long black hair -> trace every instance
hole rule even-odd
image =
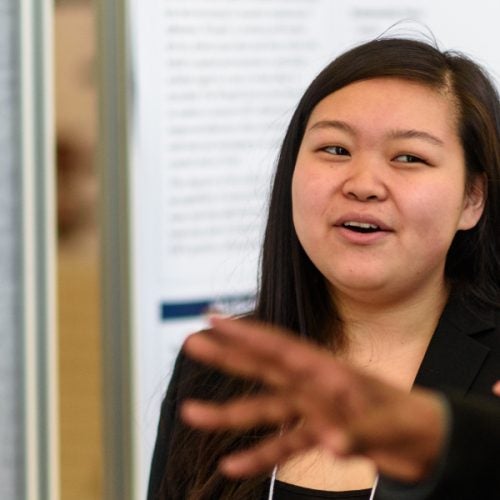
[[[299,243],[292,220],[291,183],[297,156],[307,122],[315,106],[326,96],[356,81],[385,77],[401,78],[423,84],[439,91],[446,91],[456,105],[460,137],[465,156],[467,188],[472,189],[473,181],[479,175],[483,176],[486,187],[486,200],[483,214],[474,228],[456,233],[447,257],[445,274],[453,292],[464,300],[488,304],[498,304],[500,283],[500,102],[495,86],[482,68],[464,55],[454,52],[443,52],[427,42],[398,38],[381,38],[355,47],[334,60],[312,82],[296,108],[283,141],[276,167],[262,252],[259,290],[255,316],[262,320],[283,326],[323,345],[335,343],[335,334],[339,337],[342,333],[341,323],[323,277],[310,260]],[[225,499],[245,499],[258,498],[259,486],[267,479],[261,478],[245,481],[228,481],[217,472],[217,460],[229,451],[246,446],[263,435],[267,430],[241,435],[222,433],[204,434],[188,429],[179,422],[172,438],[170,456],[176,459],[168,461],[164,476],[162,498]],[[179,397],[190,395],[221,400],[256,390],[255,384],[240,381],[190,363],[189,378],[183,379]]]

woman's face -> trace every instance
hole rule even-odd
[[[399,297],[432,287],[443,287],[446,254],[457,231],[472,228],[477,222],[483,209],[482,186],[478,180],[476,189],[466,191],[464,154],[458,134],[456,111],[451,97],[418,83],[395,78],[379,78],[351,84],[331,94],[317,104],[310,116],[298,155],[292,183],[293,221],[299,239],[308,256],[333,287],[334,292],[344,294],[366,294],[377,299]]]

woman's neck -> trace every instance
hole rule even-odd
[[[337,351],[338,355],[361,367],[373,367],[382,366],[386,368],[388,363],[392,363],[407,357],[419,357],[423,356],[445,306],[449,294],[447,289],[444,285],[434,289],[433,293],[415,295],[399,300],[388,301],[384,303],[380,299],[376,301],[363,301],[355,300],[349,297],[336,295],[335,299],[337,308],[342,319],[343,340],[342,347]]]

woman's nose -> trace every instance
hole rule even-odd
[[[365,161],[351,162],[348,168],[347,174],[342,189],[344,196],[354,200],[366,202],[367,201],[383,201],[387,196],[387,188],[382,176],[383,166],[372,161]]]

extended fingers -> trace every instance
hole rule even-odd
[[[259,358],[219,336],[215,331],[208,331],[190,335],[186,340],[183,347],[184,352],[189,356],[201,362],[208,364],[228,373],[235,375],[244,377],[261,379],[262,365]]]
[[[325,369],[329,372],[328,377],[340,370],[340,364],[328,353],[311,343],[298,338],[290,332],[276,326],[246,319],[237,320],[218,317],[212,317],[211,323],[215,331],[226,343],[255,360],[259,362],[261,380],[271,384],[279,384],[283,381],[279,375],[275,381],[273,376],[282,374],[291,385],[314,379],[322,380]],[[264,380],[265,375],[269,375],[268,380]]]
[[[191,400],[185,402],[182,406],[182,418],[191,426],[206,430],[229,429],[235,429],[244,430],[263,425],[281,425],[291,421],[296,417],[286,398],[274,395],[263,395],[247,398],[243,398],[223,404],[218,404]]]
[[[295,427],[279,435],[271,437],[265,440],[260,444],[247,450],[229,455],[222,459],[220,463],[220,469],[226,475],[236,478],[241,478],[253,476],[257,474],[269,471],[277,464],[282,462],[301,451],[308,449],[316,444],[313,438],[302,427]]]
[[[213,330],[191,335],[184,344],[184,350],[188,356],[232,374],[245,377],[254,378],[274,387],[285,387],[295,385],[307,380],[318,378],[317,372],[320,362],[326,355],[316,347],[294,338],[276,327],[244,320],[232,320],[221,318],[212,318]]]
[[[258,351],[263,352],[263,348],[268,351],[275,352],[280,350],[283,340],[297,341],[287,331],[276,326],[249,319],[234,319],[217,316],[213,316],[209,318],[211,326],[223,336],[234,341],[244,344],[251,348],[256,346]]]
[[[288,369],[292,369],[303,364],[307,366],[307,363],[300,363],[305,358],[316,357],[320,352],[318,348],[298,338],[290,332],[276,326],[246,319],[230,319],[218,317],[212,317],[211,323],[215,331],[228,342],[241,348],[264,361],[275,362],[286,364]]]

